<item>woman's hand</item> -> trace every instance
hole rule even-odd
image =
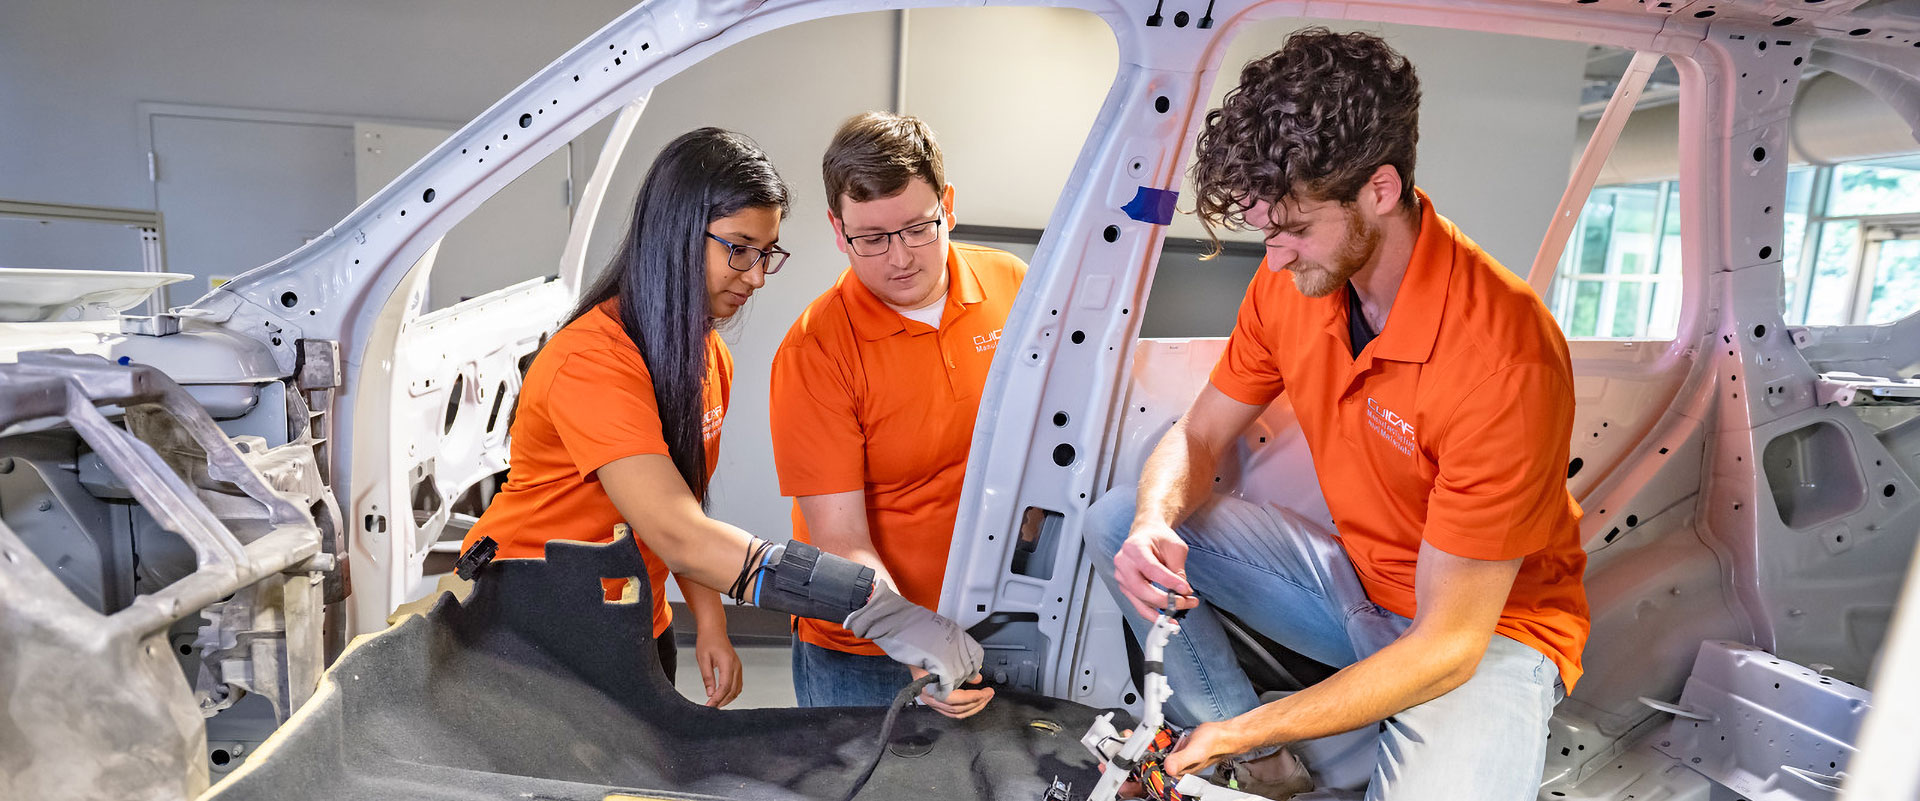
[[[717,632],[703,628],[696,633],[695,657],[707,696],[706,706],[718,708],[723,707],[737,698],[743,686],[743,675],[742,664],[724,629]]]
[[[696,633],[695,660],[707,697],[706,706],[722,707],[736,698],[742,687],[742,665],[730,641],[725,606],[718,592],[677,574],[675,580],[679,586],[694,620]]]

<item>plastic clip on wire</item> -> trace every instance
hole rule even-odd
[[[1130,780],[1139,782],[1149,798],[1159,801],[1247,801],[1260,798],[1238,790],[1230,767],[1223,767],[1227,787],[1213,784],[1192,773],[1176,781],[1164,768],[1165,759],[1180,743],[1180,732],[1164,722],[1163,705],[1174,694],[1164,673],[1163,653],[1170,637],[1180,629],[1179,619],[1187,612],[1177,607],[1182,596],[1168,590],[1166,603],[1143,642],[1144,674],[1142,685],[1143,709],[1138,726],[1124,736],[1112,725],[1112,712],[1099,716],[1080,741],[1103,762],[1103,774],[1087,801],[1110,801],[1117,798],[1121,785]]]
[[[1082,738],[1082,743],[1104,763],[1104,773],[1089,796],[1090,801],[1102,801],[1117,798],[1121,785],[1129,779],[1140,779],[1145,786],[1149,777],[1143,777],[1140,769],[1150,761],[1158,766],[1175,742],[1171,731],[1165,730],[1162,706],[1172,694],[1162,668],[1164,651],[1170,637],[1179,630],[1177,603],[1179,596],[1169,591],[1167,603],[1143,641],[1144,673],[1141,690],[1143,709],[1137,727],[1123,738],[1113,725],[1111,712],[1101,715]],[[1163,790],[1170,792],[1171,779],[1160,769],[1158,774]],[[1156,744],[1164,737],[1166,741],[1155,758]],[[1157,796],[1164,801],[1168,796]]]

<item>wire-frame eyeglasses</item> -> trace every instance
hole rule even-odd
[[[889,232],[844,237],[856,255],[867,257],[884,255],[890,248],[891,239],[897,236],[906,247],[922,247],[937,241],[940,228],[944,223],[944,219],[937,218]]]
[[[730,268],[742,272],[748,272],[756,265],[765,260],[764,274],[771,276],[779,271],[791,253],[777,246],[766,249],[735,243],[707,231],[707,237],[728,247],[729,255],[727,263]]]

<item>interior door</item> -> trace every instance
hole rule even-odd
[[[170,271],[189,274],[195,277],[172,288],[169,300],[177,306],[208,292],[211,280],[230,278],[288,253],[341,219],[354,208],[353,127],[344,125],[160,113],[149,116],[155,171],[156,207],[166,220],[166,263]]]

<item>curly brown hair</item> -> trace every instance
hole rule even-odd
[[[1227,94],[1221,107],[1209,112],[1199,137],[1193,173],[1197,188],[1196,211],[1211,237],[1215,227],[1244,228],[1244,213],[1256,202],[1278,203],[1285,198],[1352,203],[1379,165],[1391,165],[1398,171],[1403,185],[1401,201],[1408,209],[1416,208],[1413,177],[1418,132],[1419,82],[1412,64],[1376,36],[1364,33],[1337,34],[1320,26],[1295,31],[1279,50],[1244,66],[1239,85]]]
[[[902,191],[914,177],[925,180],[938,195],[945,190],[943,155],[930,127],[916,117],[876,111],[857,115],[845,121],[833,137],[823,157],[823,177],[830,210],[838,216],[843,197],[858,202],[891,197]]]

